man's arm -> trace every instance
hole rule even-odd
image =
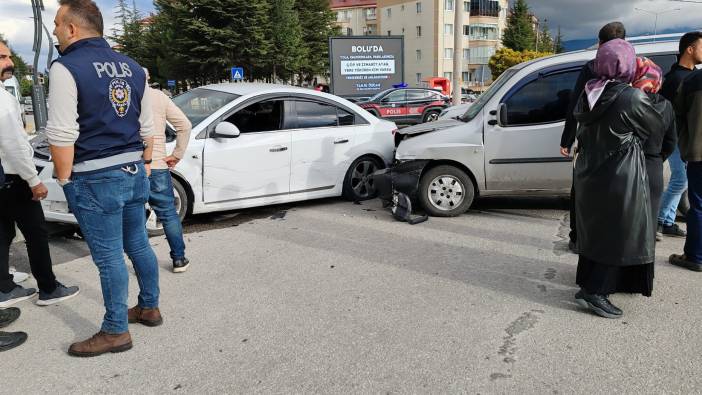
[[[592,78],[592,75],[589,67],[589,63],[586,63],[583,67],[581,71],[571,94],[567,110],[564,130],[561,139],[561,143],[562,153],[568,153],[574,142],[577,129],[577,122],[574,116],[574,110],[578,100],[582,93],[588,80]]]
[[[146,162],[150,162],[152,159],[154,126],[152,106],[152,98],[149,89],[148,82],[146,82],[143,96],[141,102],[141,111],[139,119],[140,125],[140,134],[142,139],[145,144],[145,148],[143,154],[143,158]],[[150,164],[146,164],[147,175],[151,174]]]
[[[72,171],[74,156],[74,145],[79,136],[78,113],[77,109],[78,103],[77,87],[73,77],[67,69],[60,63],[53,63],[50,72],[50,92],[48,101],[49,105],[48,119],[46,129],[46,135],[49,143],[56,176],[60,181],[69,179]]]
[[[183,157],[189,143],[190,135],[192,128],[192,124],[181,110],[164,94],[164,100],[166,100],[166,119],[173,125],[176,130],[176,145],[172,153],[165,160],[169,167],[174,167]]]
[[[30,187],[34,187],[40,184],[35,165],[33,164],[32,152],[25,136],[26,134],[21,122],[17,107],[11,105],[5,108],[0,108],[0,125],[2,129],[0,131],[0,147],[5,155],[3,159],[7,165],[16,171],[19,176],[28,183]]]

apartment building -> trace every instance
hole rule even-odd
[[[377,9],[376,13],[380,35],[404,35],[405,57],[405,79],[408,84],[421,86],[426,78],[437,76],[453,79],[454,33],[454,15],[456,2],[462,2],[463,24],[461,31],[463,38],[463,65],[462,76],[463,86],[467,88],[479,89],[492,79],[487,65],[489,59],[501,45],[501,37],[507,23],[508,0],[377,0]]]
[[[337,14],[337,24],[341,29],[341,35],[379,35],[376,11],[376,6],[377,0],[330,0],[330,9]]]

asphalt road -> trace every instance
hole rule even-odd
[[[667,265],[664,257],[682,249],[682,239],[667,239],[658,245],[658,261],[653,298],[617,294],[611,299],[626,312],[621,320],[606,320],[581,311],[573,301],[577,257],[566,250],[567,218],[565,199],[494,199],[481,202],[477,209],[457,218],[435,218],[416,226],[394,221],[376,200],[358,205],[336,199],[194,217],[186,225],[188,253],[193,262],[187,274],[170,274],[167,244],[163,238],[151,239],[161,263],[161,306],[166,321],[160,328],[130,326],[135,348],[128,352],[89,359],[71,358],[64,353],[70,343],[96,333],[103,310],[97,274],[82,240],[64,238],[58,231],[51,240],[57,275],[62,282],[81,285],[81,296],[60,305],[42,309],[24,301],[22,318],[8,329],[28,331],[30,338],[25,346],[3,353],[3,392],[113,393],[491,393],[699,393],[702,383],[699,374],[702,339],[698,336],[702,302],[699,290],[701,275]],[[13,261],[23,268],[21,244],[13,246]],[[134,303],[137,287],[132,274],[129,299]]]

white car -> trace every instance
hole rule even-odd
[[[297,87],[263,84],[227,83],[196,88],[172,99],[194,125],[189,145],[182,160],[172,172],[177,209],[182,219],[185,215],[244,208],[343,195],[348,200],[372,199],[376,194],[370,174],[392,163],[394,151],[393,136],[397,128],[394,123],[379,119],[347,100],[333,95]],[[56,184],[45,137],[41,136],[33,140],[36,166],[41,169],[39,176],[49,190],[48,196],[42,203],[47,221],[76,223],[75,218],[68,209],[62,189]],[[161,226],[150,211],[147,227],[151,233],[159,233]],[[172,151],[174,131],[166,130],[169,136],[168,151]]]
[[[473,103],[464,103],[445,108],[439,115],[439,119],[455,119],[464,115],[472,104]]]

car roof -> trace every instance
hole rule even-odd
[[[254,83],[221,83],[219,84],[213,84],[202,86],[199,88],[209,89],[243,96],[255,93],[295,93],[318,94],[324,94],[312,89],[280,84]]]
[[[588,61],[594,58],[597,52],[595,48],[558,54],[536,59],[513,66],[513,70],[520,70],[539,63],[541,67],[551,65],[582,61]],[[673,53],[677,54],[678,50],[678,41],[662,41],[660,42],[651,42],[647,43],[633,44],[637,54],[669,54]]]

